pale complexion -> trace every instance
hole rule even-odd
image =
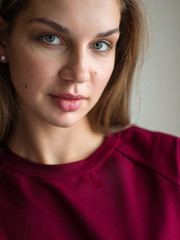
[[[50,164],[67,163],[80,160],[85,158],[98,148],[102,143],[104,136],[93,132],[90,127],[86,115],[96,104],[109,80],[113,70],[115,57],[115,49],[117,41],[119,37],[120,9],[116,0],[36,0],[32,0],[29,8],[22,13],[18,18],[9,40],[4,43],[5,47],[1,52],[4,51],[8,58],[11,78],[16,91],[17,101],[21,114],[21,119],[19,119],[17,128],[13,131],[8,143],[9,147],[18,154],[32,161]],[[52,101],[51,95],[59,95],[66,93],[85,96],[82,103],[78,109],[70,112],[69,107],[66,112]]]

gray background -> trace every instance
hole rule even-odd
[[[145,58],[145,62],[140,78],[134,87],[134,91],[132,101],[132,119],[134,123],[148,129],[161,131],[175,135],[180,136],[180,0],[143,0],[146,8],[148,19],[148,23],[150,34],[150,46]]]

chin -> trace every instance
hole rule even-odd
[[[70,128],[74,126],[75,124],[76,126],[76,123],[68,122],[52,122],[54,123],[51,122],[50,124],[55,127],[60,128]]]
[[[77,114],[76,112],[72,112],[70,113],[65,113],[56,115],[51,115],[51,118],[46,118],[47,122],[51,125],[60,128],[68,128],[75,127],[75,126],[86,122],[87,124],[87,119],[86,112],[82,114]]]
[[[60,128],[70,128],[78,124],[80,120],[76,120],[76,121],[71,118],[72,119],[68,119],[64,120],[66,119],[62,120],[63,119],[59,120],[51,121],[49,123],[53,126]]]

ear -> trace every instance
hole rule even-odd
[[[8,61],[7,52],[7,31],[8,25],[6,21],[0,16],[0,62],[5,63],[9,62]]]

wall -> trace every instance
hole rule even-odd
[[[150,42],[150,47],[146,57],[145,62],[138,85],[134,91],[132,101],[132,119],[134,123],[148,129],[157,130],[180,136],[180,13],[180,0],[143,0],[146,7],[147,13],[149,20]]]

